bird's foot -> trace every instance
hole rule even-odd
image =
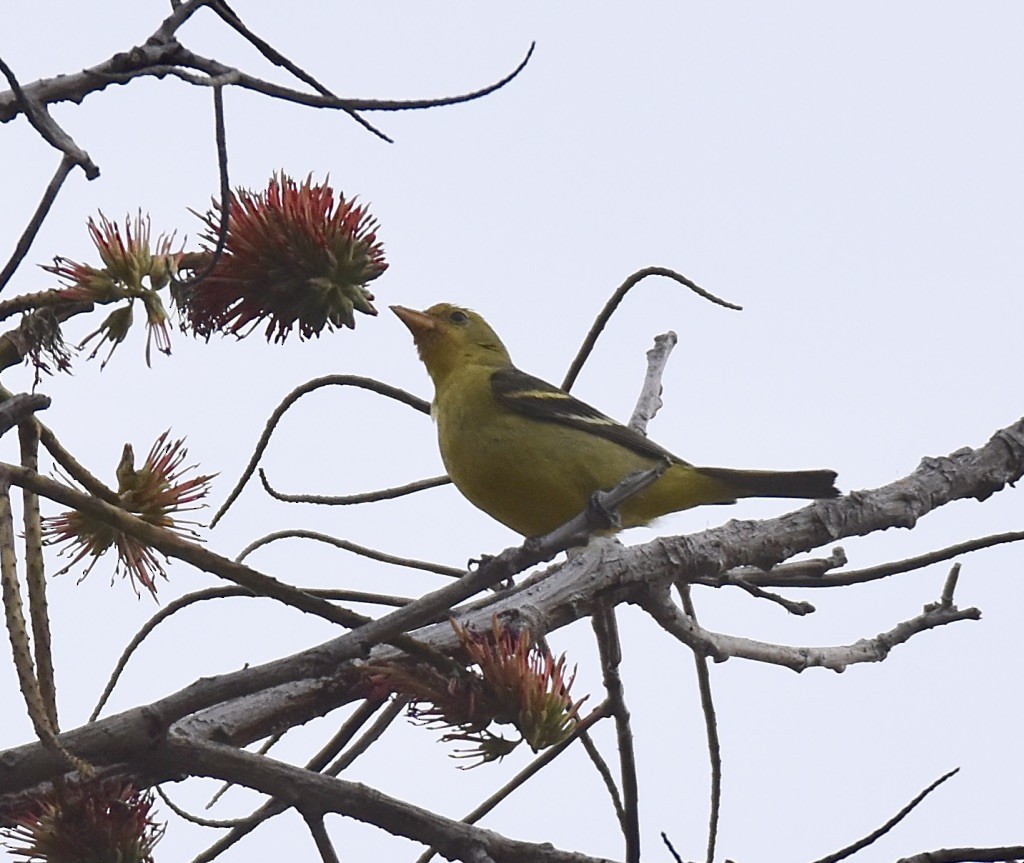
[[[596,491],[588,500],[586,512],[588,522],[598,531],[607,530],[618,530],[621,526],[621,520],[617,511],[608,507],[605,503],[608,493],[603,491]]]

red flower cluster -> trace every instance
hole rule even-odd
[[[570,736],[578,721],[578,711],[585,698],[573,702],[569,692],[575,675],[566,680],[564,655],[556,661],[549,651],[534,644],[528,630],[515,631],[504,626],[495,615],[490,632],[476,633],[452,620],[452,625],[472,663],[478,666],[479,672],[467,671],[448,677],[433,668],[395,663],[370,667],[369,676],[374,686],[411,698],[410,716],[424,723],[454,729],[441,737],[444,742],[458,741],[472,743],[475,748],[457,753],[456,757],[479,758],[481,763],[501,759],[524,740],[535,752],[560,743]],[[513,725],[519,733],[520,740],[509,740],[488,730],[490,723]]]
[[[66,783],[55,787],[45,795],[33,799],[18,811],[4,817],[14,826],[3,827],[12,856],[22,858],[28,863],[96,863],[100,861],[117,861],[121,863],[152,863],[153,848],[163,835],[164,826],[156,824],[152,816],[153,796],[151,792],[137,792],[130,783],[117,780]]]
[[[230,196],[227,238],[220,256],[215,256],[222,215],[218,201],[200,218],[206,223],[205,252],[182,256],[178,265],[197,274],[193,282],[171,286],[175,301],[184,315],[183,328],[208,339],[215,331],[243,337],[265,320],[267,339],[282,342],[296,325],[302,339],[320,334],[324,328],[355,327],[354,311],[376,316],[366,285],[387,269],[382,246],[377,240],[377,223],[364,207],[335,193],[328,184],[314,184],[310,176],[300,184],[283,174],[273,176],[266,190],[258,193],[240,189]]]

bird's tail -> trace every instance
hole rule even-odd
[[[722,468],[697,467],[696,472],[721,483],[734,497],[770,497],[820,499],[839,496],[840,492],[834,485],[837,475],[834,470],[777,471],[739,470]]]

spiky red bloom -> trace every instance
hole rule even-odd
[[[11,855],[32,863],[99,863],[104,860],[122,863],[152,863],[153,848],[163,835],[165,825],[158,825],[152,818],[153,796],[151,792],[137,792],[131,784],[117,780],[62,784],[44,796],[36,797],[18,811],[6,816],[13,825],[3,829]]]
[[[585,699],[573,702],[569,692],[573,679],[566,679],[564,655],[555,661],[550,652],[534,644],[527,630],[514,631],[504,626],[495,615],[490,633],[476,633],[452,621],[452,626],[472,662],[479,667],[479,674],[468,670],[449,677],[429,667],[392,664],[372,666],[369,677],[376,686],[412,699],[410,716],[426,724],[454,729],[441,737],[444,742],[465,742],[473,744],[473,748],[455,753],[455,757],[479,758],[481,763],[501,759],[519,744],[520,740],[509,740],[487,730],[491,723],[512,724],[535,752],[568,739],[578,721],[578,709]]]
[[[194,523],[178,519],[176,514],[197,509],[197,502],[208,493],[213,474],[182,479],[195,465],[181,467],[187,455],[183,440],[168,442],[168,431],[158,437],[141,468],[135,470],[133,449],[126,444],[117,472],[120,505],[150,524],[193,538],[199,536],[188,525]],[[139,540],[77,510],[72,510],[43,520],[43,536],[45,545],[66,544],[61,554],[74,554],[72,561],[57,574],[62,574],[84,559],[91,558],[82,578],[88,575],[103,554],[115,546],[118,559],[114,574],[127,576],[138,595],[140,584],[156,597],[156,576],[166,577],[166,572],[156,552]]]
[[[243,337],[265,320],[267,339],[282,343],[295,325],[303,339],[343,326],[354,328],[354,311],[376,315],[366,284],[381,275],[387,267],[382,244],[377,241],[377,222],[364,208],[338,194],[327,184],[314,184],[310,176],[300,184],[282,173],[273,175],[265,191],[255,192],[239,189],[231,195],[227,238],[223,253],[212,271],[192,285],[172,291],[184,317],[183,328],[208,339],[215,331]],[[220,225],[220,204],[215,201],[212,209],[198,216],[206,223],[205,254],[187,256],[180,262],[200,275],[212,262]]]
[[[575,678],[575,670],[567,680],[565,655],[555,659],[551,653],[535,644],[527,629],[515,631],[504,626],[495,614],[490,633],[475,633],[452,621],[452,625],[464,647],[479,668],[489,690],[500,707],[500,715],[508,716],[527,743],[535,751],[560,743],[570,735],[578,720],[578,711],[585,698],[574,703],[569,692]]]

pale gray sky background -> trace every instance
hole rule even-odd
[[[466,92],[503,76],[537,40],[536,55],[519,79],[487,100],[434,111],[369,116],[397,142],[385,145],[342,115],[226,92],[231,183],[259,189],[275,169],[322,178],[372,204],[392,267],[374,285],[380,307],[456,301],[484,312],[524,370],[558,381],[600,306],[627,274],[648,264],[673,267],[746,310],[738,314],[708,304],[668,281],[650,281],[634,291],[603,337],[574,392],[622,420],[632,411],[652,335],[672,327],[680,335],[651,437],[692,462],[737,467],[838,469],[843,490],[877,487],[911,471],[922,457],[980,444],[1020,416],[1024,193],[1024,8],[1016,3],[517,3],[234,2],[248,25],[343,96],[415,98]],[[1009,547],[965,557],[957,602],[981,607],[985,617],[918,636],[882,664],[800,674],[733,660],[712,670],[726,765],[720,856],[745,861],[813,860],[874,829],[944,771],[963,768],[898,829],[856,859],[871,863],[943,846],[1020,844],[1021,550]],[[427,396],[431,389],[404,327],[386,312],[313,343],[174,339],[174,355],[143,366],[143,333],[134,333],[105,370],[86,362],[40,386],[55,402],[43,418],[89,467],[110,481],[124,442],[143,452],[169,426],[206,471],[220,471],[212,503],[219,504],[245,464],[267,415],[295,385],[335,371],[370,375]],[[88,215],[149,211],[156,231],[199,232],[187,208],[204,209],[217,187],[211,93],[174,80],[141,80],[52,111],[103,171],[95,183],[73,174],[28,258],[96,260],[84,226]],[[646,860],[668,860],[657,833],[665,829],[686,859],[704,854],[708,761],[691,657],[641,613],[623,612],[624,674],[637,737]],[[264,462],[281,489],[341,495],[441,472],[429,420],[365,393],[330,390],[308,397],[289,413]],[[397,553],[458,564],[516,540],[448,488],[365,507],[327,510],[273,502],[251,486],[208,541],[229,556],[271,529],[308,526]],[[234,600],[192,610],[162,626],[133,660],[107,712],[153,700],[202,676],[287,654],[332,636],[330,626],[266,602]],[[709,628],[797,645],[843,644],[887,630],[939,596],[947,565],[882,583],[804,596],[820,609],[803,620],[748,597],[701,590],[697,608]],[[24,82],[92,65],[147,38],[168,9],[159,1],[41,2],[4,5],[0,53]],[[50,583],[63,725],[84,722],[124,644],[157,607],[122,583],[111,586],[105,561],[78,587],[72,574]],[[581,751],[572,752],[483,822],[516,836],[620,859],[622,842],[600,780]],[[400,721],[350,776],[459,818],[527,762],[526,751],[466,774],[429,732]],[[929,516],[916,529],[842,543],[857,568],[1021,526],[1021,493],[1009,490],[982,505],[964,501]],[[294,541],[258,552],[250,563],[292,583],[417,594],[437,582]],[[21,118],[0,128],[5,179],[0,232],[4,260],[59,160]],[[231,850],[222,860],[317,859],[301,820],[287,814]],[[191,49],[286,82],[212,15],[200,13],[179,35]],[[343,860],[415,859],[415,847],[339,817],[328,822]],[[787,510],[779,500],[692,511],[664,520],[657,533],[684,532]],[[32,739],[7,658],[0,660],[0,746]],[[581,666],[577,689],[598,701],[601,682],[587,624],[552,637]],[[186,861],[214,837],[173,819],[157,859]],[[335,716],[290,734],[278,753],[302,762],[338,724]],[[161,600],[212,584],[210,577],[175,564]],[[54,285],[44,271],[26,265],[6,291],[11,296]],[[216,786],[198,782],[168,788],[179,803],[197,810]],[[213,817],[243,815],[254,805],[250,794],[231,791]],[[100,317],[68,328],[71,339],[95,329]],[[624,540],[645,542],[657,532],[638,529]],[[611,727],[596,735],[612,754]]]

